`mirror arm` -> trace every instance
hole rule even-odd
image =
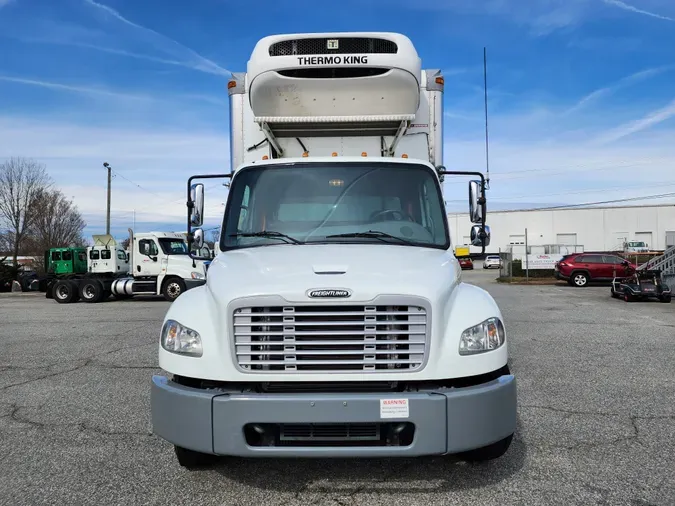
[[[190,177],[187,182],[187,206],[188,210],[187,215],[187,244],[189,256],[194,260],[200,258],[193,255],[191,247],[194,236],[192,232],[191,213],[195,205],[191,197],[191,188],[193,180],[198,179],[218,179],[218,178],[232,179],[233,173],[227,174],[209,174],[195,175]]]
[[[456,175],[475,176],[480,178],[481,182],[481,191],[478,199],[478,203],[481,207],[481,237],[485,239],[486,235],[484,227],[486,223],[486,194],[485,196],[486,184],[485,177],[482,172],[468,171],[452,171],[446,170],[445,166],[439,165],[437,169],[439,176],[452,175]],[[473,255],[469,255],[470,258],[477,258],[485,255],[485,245],[483,240],[482,242],[481,253]]]

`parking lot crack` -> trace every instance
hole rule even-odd
[[[34,378],[20,382],[5,385],[0,388],[0,392],[14,387],[21,386],[46,379],[76,371],[87,365],[85,362],[75,367]]]
[[[595,411],[574,410],[570,409],[558,408],[552,406],[534,405],[522,405],[522,403],[519,407],[529,409],[539,409],[551,411],[565,414],[570,415],[579,415],[602,416],[607,416],[620,417],[625,415],[618,413]]]
[[[81,363],[74,367],[33,378],[24,381],[2,386],[0,389],[2,391],[15,387],[20,386],[47,379],[57,376],[73,372],[96,363],[97,358],[128,349],[134,349],[148,344],[139,344],[119,347],[115,349],[99,353],[85,359],[78,359]],[[52,364],[50,365],[45,365],[44,368],[47,369],[60,364]],[[37,367],[32,367],[29,369],[37,369]],[[133,368],[133,366],[127,368]]]

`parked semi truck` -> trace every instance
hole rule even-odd
[[[125,251],[110,235],[93,235],[94,245],[86,248],[54,248],[45,253],[45,264],[48,275],[45,287],[47,297],[62,303],[71,303],[79,300],[92,303],[103,301],[111,295],[120,300],[138,295],[163,295],[166,300],[172,301],[185,291],[205,283],[207,263],[190,257],[185,234],[160,232],[135,233],[129,228],[129,252]]]
[[[231,168],[226,174],[196,175],[187,180],[188,242],[203,245],[204,184],[199,180],[220,177],[230,181],[218,247],[205,285],[188,291],[171,305],[159,330],[159,366],[167,373],[151,377],[151,414],[154,433],[173,444],[179,464],[188,468],[208,464],[217,456],[381,457],[456,454],[472,462],[496,458],[507,452],[516,428],[516,379],[509,368],[506,329],[499,307],[486,291],[465,282],[454,252],[443,198],[442,179],[468,176],[472,244],[485,249],[491,239],[486,221],[485,180],[480,172],[447,171],[443,166],[443,76],[439,70],[425,70],[410,39],[395,33],[320,33],[270,36],[257,42],[244,73],[234,73],[229,83]]]

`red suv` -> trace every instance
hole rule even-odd
[[[620,277],[624,277],[630,275],[638,267],[618,255],[603,253],[573,253],[575,254],[565,255],[555,266],[555,278],[562,280],[566,280],[571,286],[584,287],[591,281],[611,281],[615,276]]]

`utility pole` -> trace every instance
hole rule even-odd
[[[110,233],[110,215],[111,193],[111,169],[110,165],[106,162],[104,162],[103,165],[107,170],[107,207],[106,230],[106,234],[109,235]]]

